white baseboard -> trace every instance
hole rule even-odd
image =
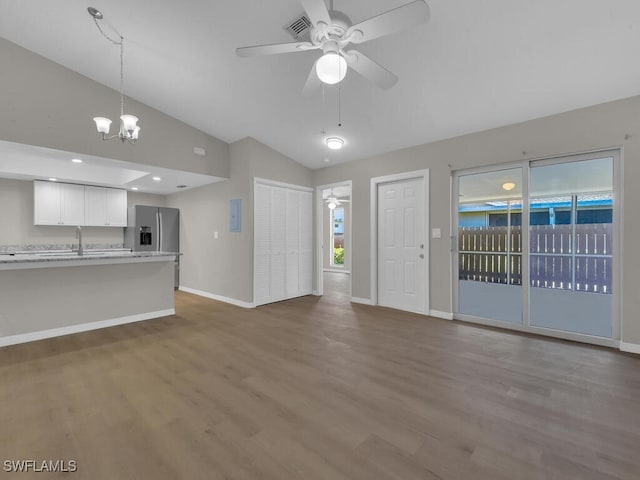
[[[175,314],[175,309],[170,309],[133,315],[100,321],[81,324],[15,335],[0,337],[0,347],[7,346],[61,336],[109,327],[157,318],[173,315]]]
[[[636,344],[623,342],[620,342],[620,350],[624,352],[632,353],[636,354],[640,354],[640,344]]]
[[[246,308],[255,308],[255,304],[248,302],[229,297],[227,297],[208,292],[190,288],[188,287],[180,286],[178,290],[207,298],[231,304],[239,307]]]
[[[312,295],[316,296],[320,296],[320,294],[318,290],[314,290],[312,293]]]
[[[367,298],[351,297],[351,302],[354,303],[368,305],[372,305],[372,300]]]
[[[451,312],[446,312],[435,310],[430,310],[429,313],[430,316],[443,319],[449,320],[453,320],[453,313]]]

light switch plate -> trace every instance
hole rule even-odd
[[[432,228],[432,238],[436,239],[437,238],[441,238],[441,229],[439,228]]]
[[[215,231],[214,234],[214,239],[218,239],[219,237],[219,232]]]

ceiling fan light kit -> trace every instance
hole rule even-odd
[[[124,92],[123,94],[124,77],[123,73],[124,67],[124,37],[119,34],[119,40],[114,40],[104,33],[98,21],[104,18],[102,13],[98,10],[92,7],[88,7],[88,12],[93,19],[100,33],[112,44],[120,46],[120,128],[118,133],[113,135],[109,136],[110,128],[112,122],[109,118],[97,116],[93,118],[97,130],[102,136],[102,140],[109,140],[115,138],[119,138],[123,143],[126,141],[132,144],[136,143],[139,136],[140,128],[137,124],[139,119],[136,116],[124,113]]]
[[[347,61],[339,53],[330,51],[324,54],[316,63],[316,73],[319,79],[324,83],[332,85],[341,82],[347,74]]]

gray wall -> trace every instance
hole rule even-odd
[[[251,138],[246,138],[230,145],[230,179],[221,182],[168,196],[167,205],[181,210],[181,249],[183,253],[181,260],[181,286],[190,288],[246,302],[253,302],[253,183],[255,177],[304,186],[312,186],[312,172],[305,167]],[[229,201],[236,198],[242,199],[242,232],[236,233],[229,232]],[[216,241],[213,236],[217,230],[219,237]]]
[[[0,220],[2,224],[0,231],[0,246],[15,246],[61,244],[71,244],[76,243],[74,226],[33,226],[34,206],[33,181],[0,179]],[[83,243],[88,244],[122,244],[124,229],[120,227],[83,227]],[[128,206],[140,204],[148,205],[165,206],[166,202],[166,196],[148,194],[136,192],[128,192]]]
[[[92,117],[105,115],[113,120],[119,117],[120,93],[5,40],[0,37],[0,55],[4,67],[0,69],[0,139],[24,144],[41,146],[83,154],[92,155],[222,177],[227,177],[229,172],[227,144],[154,109],[130,99],[126,99],[126,111],[137,115],[140,119],[140,140],[135,147],[115,140],[103,141],[97,132]],[[207,157],[201,157],[193,154],[193,146],[206,147]],[[117,128],[113,122],[112,131]]]
[[[430,308],[448,313],[452,311],[450,292],[452,283],[449,236],[451,213],[450,177],[453,170],[525,159],[589,151],[619,146],[623,147],[623,166],[624,170],[622,202],[623,207],[622,264],[623,273],[622,290],[622,341],[640,345],[640,321],[636,313],[640,310],[640,297],[635,294],[637,283],[635,276],[640,267],[640,250],[633,247],[640,232],[636,206],[640,204],[640,191],[637,187],[640,175],[640,97],[634,97],[540,119],[401,150],[320,170],[314,172],[314,184],[320,185],[352,180],[353,244],[357,246],[353,252],[352,285],[353,297],[370,298],[370,178],[379,176],[426,168],[430,169],[430,227],[442,228],[443,238],[430,240]]]

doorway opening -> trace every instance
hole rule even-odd
[[[320,186],[316,189],[318,238],[317,285],[316,294],[321,295],[327,293],[338,294],[349,300],[351,296],[351,239],[352,185],[350,180],[333,184]]]

